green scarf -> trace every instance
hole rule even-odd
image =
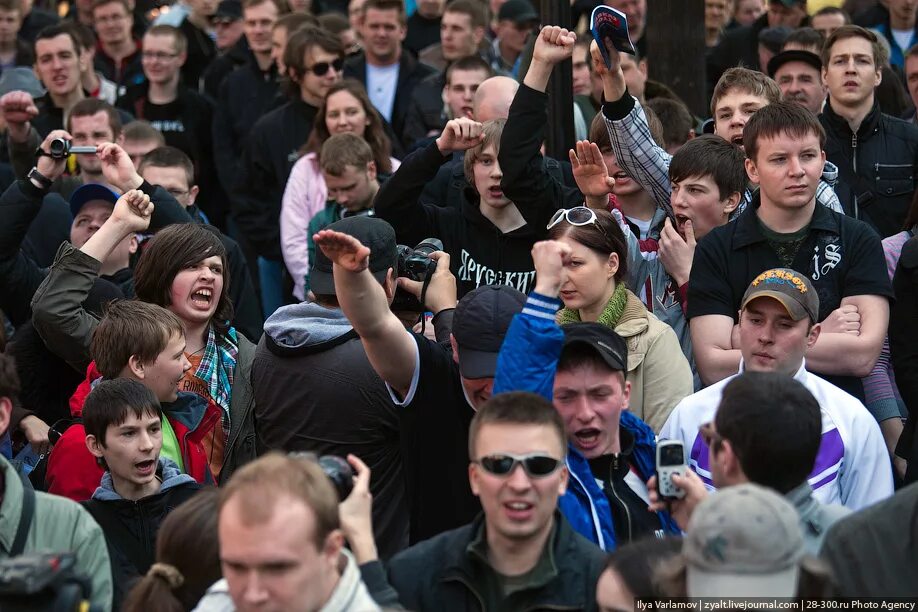
[[[628,298],[627,290],[624,283],[618,283],[611,297],[599,317],[598,322],[614,329],[617,325],[625,309]],[[562,325],[581,321],[579,311],[574,309],[564,308],[559,313],[557,317],[558,324]]]

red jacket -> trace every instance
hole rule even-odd
[[[54,446],[49,458],[45,481],[47,491],[79,502],[90,499],[99,485],[104,471],[85,445],[85,429],[80,421],[69,427]],[[196,394],[181,392],[175,402],[163,405],[163,410],[179,441],[186,473],[202,484],[215,484],[201,440],[211,433],[221,415],[219,407],[212,401],[206,401]],[[86,378],[77,388],[70,400],[71,415],[76,419],[81,419],[83,404],[92,387],[101,377],[93,362],[88,366]]]

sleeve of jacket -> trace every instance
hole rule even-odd
[[[897,298],[891,304],[889,331],[889,340],[893,367],[898,388],[909,412],[909,416],[897,449],[897,456],[909,459],[915,442],[914,436],[918,417],[918,340],[918,270],[918,239],[913,238],[904,245],[893,279],[893,289]]]
[[[562,305],[560,300],[532,292],[529,296],[522,312],[514,316],[499,353],[493,388],[493,394],[511,391],[529,391],[540,395],[551,401],[553,396],[553,385],[556,367],[563,347],[564,333],[555,321],[555,315]]]
[[[233,326],[253,342],[257,342],[261,337],[263,330],[263,320],[259,302],[245,256],[237,242],[226,236],[221,234],[221,239],[227,251],[227,258],[230,275],[230,295],[234,308]]]
[[[617,101],[605,103],[601,109],[618,164],[626,174],[639,183],[653,198],[656,205],[664,210],[669,217],[673,215],[670,201],[671,187],[669,176],[669,167],[672,157],[654,141],[644,110],[637,100],[626,91],[625,95]]]
[[[310,255],[308,245],[310,237],[309,230],[310,221],[315,212],[311,210],[311,201],[315,187],[310,179],[315,177],[310,168],[313,157],[305,156],[298,160],[291,171],[283,194],[280,217],[280,227],[281,249],[285,264],[295,284],[294,292],[299,299],[304,299],[303,289],[304,279],[309,270]]]
[[[656,433],[660,430],[674,408],[681,400],[694,392],[692,370],[682,352],[678,338],[672,328],[664,323],[665,329],[648,348],[644,358],[643,377],[643,408],[644,420]]]
[[[167,190],[160,186],[151,184],[144,180],[139,189],[150,196],[151,201],[154,205],[154,210],[151,217],[149,229],[152,233],[170,225],[180,223],[189,223],[193,221],[184,208]]]
[[[857,432],[846,445],[844,460],[839,477],[839,484],[841,492],[841,504],[855,511],[864,508],[892,496],[894,492],[891,463],[888,450],[878,424],[871,414],[865,410],[859,412],[856,419],[852,421],[852,431]]]
[[[17,178],[24,178],[35,164],[35,152],[42,142],[42,138],[34,127],[31,127],[26,141],[22,143],[16,143],[8,138],[8,148],[10,163]]]
[[[0,197],[0,279],[0,307],[15,327],[31,318],[31,299],[46,273],[21,251],[22,239],[26,236],[29,227],[41,208],[44,192],[35,187],[30,181],[16,180]]]
[[[359,566],[361,577],[364,583],[373,599],[379,606],[389,610],[402,610],[397,593],[389,583],[386,576],[386,572],[381,562],[377,560],[371,562],[365,563]]]
[[[105,536],[99,525],[83,507],[78,507],[80,514],[74,529],[71,550],[75,553],[77,566],[83,574],[89,576],[92,584],[91,604],[101,610],[109,610],[112,606],[114,590],[112,580],[111,564]]]
[[[274,136],[268,133],[265,125],[258,123],[251,131],[243,151],[240,167],[240,179],[236,190],[237,220],[240,230],[244,233],[258,255],[270,257],[279,256],[279,219],[271,217],[277,208],[271,199],[276,195],[280,200],[283,187],[272,166],[268,140]]]
[[[435,177],[438,171],[450,158],[441,154],[435,141],[425,148],[417,151],[405,158],[399,168],[381,187],[374,201],[375,214],[390,223],[395,229],[400,243],[413,245],[430,236],[439,236],[438,221],[439,207],[421,204],[420,196],[425,185]]]
[[[540,149],[545,136],[545,128],[548,122],[547,109],[548,95],[521,84],[519,89],[511,104],[508,117],[502,134],[498,158],[502,172],[501,186],[507,198],[515,204],[528,223],[537,228],[544,228],[554,212],[560,208],[570,208],[582,205],[585,200],[579,190],[566,187],[547,172]]]
[[[78,371],[83,373],[90,362],[89,348],[93,332],[99,321],[86,311],[82,305],[90,291],[101,267],[101,263],[66,242],[60,248],[48,276],[35,293],[32,303],[33,325],[49,349]]]
[[[241,145],[237,142],[231,114],[232,99],[228,84],[229,76],[223,80],[219,89],[220,93],[218,99],[224,102],[216,104],[212,122],[213,159],[220,182],[227,194],[231,194],[236,185],[239,174],[239,156]]]

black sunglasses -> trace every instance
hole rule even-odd
[[[320,77],[324,75],[333,67],[336,72],[341,72],[344,63],[344,59],[338,58],[331,62],[320,62],[315,64],[311,67],[305,69],[307,72],[311,72]]]
[[[532,454],[519,456],[506,454],[496,454],[483,457],[474,463],[481,465],[484,470],[492,475],[503,476],[511,474],[518,464],[522,464],[527,475],[533,478],[543,478],[557,471],[563,462],[562,460],[539,454]]]

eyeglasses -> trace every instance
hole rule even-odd
[[[473,462],[479,465],[487,472],[496,476],[506,476],[512,474],[517,465],[521,465],[528,476],[532,478],[541,478],[546,477],[557,471],[563,462],[562,460],[536,453],[536,454],[523,455],[497,454],[485,456],[478,460]]]
[[[567,221],[570,225],[580,227],[580,226],[593,225],[602,233],[605,238],[611,242],[610,238],[603,227],[600,225],[597,214],[593,209],[583,206],[566,209],[559,209],[553,216],[549,222],[546,229],[550,230],[563,221]]]
[[[715,445],[719,446],[720,442],[724,439],[717,433],[713,422],[708,422],[699,426],[699,432],[705,445],[709,448],[715,448]]]
[[[174,53],[143,51],[142,54],[142,59],[151,60],[164,61],[178,57],[178,54]]]
[[[317,76],[324,76],[332,67],[337,72],[341,72],[344,63],[343,59],[339,58],[331,62],[320,62],[315,64],[311,67],[306,67],[305,72],[312,72]]]

